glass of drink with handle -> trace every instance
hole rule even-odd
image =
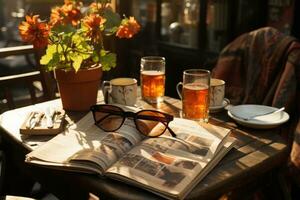
[[[210,79],[210,71],[202,69],[191,69],[183,71],[183,82],[179,82],[176,87],[178,94],[182,101],[182,117],[202,122],[208,122],[209,108],[209,101]],[[180,86],[183,88],[180,90]]]

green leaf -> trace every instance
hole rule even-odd
[[[105,31],[104,29],[105,34],[112,34],[116,32],[121,22],[121,18],[119,14],[117,13],[116,13],[110,9],[106,9],[104,12],[104,18],[106,18],[107,19],[105,23]]]
[[[83,61],[83,58],[80,56],[76,56],[78,57],[72,57],[73,63],[73,68],[74,68],[76,72],[80,69],[82,61]]]
[[[61,66],[60,61],[60,54],[61,53],[55,52],[52,57],[52,59],[47,63],[48,64],[44,66],[46,72],[47,71],[51,71],[55,69],[55,68],[59,68],[60,64]]]
[[[100,56],[103,57],[108,53],[110,52],[104,50],[103,48],[100,52]]]
[[[58,34],[64,32],[62,33],[66,33],[75,32],[76,31],[76,27],[75,29],[71,24],[68,24],[64,25],[58,25],[52,28],[51,31],[58,33]]]
[[[99,63],[100,59],[99,55],[95,52],[93,52],[92,57],[93,62],[98,63]]]
[[[52,59],[52,55],[45,54],[45,55],[41,57],[40,62],[41,65],[47,65],[50,61]]]
[[[81,53],[84,58],[82,59],[86,59],[89,58],[93,51],[92,47],[88,43],[86,39],[87,38],[82,35],[78,33],[79,34],[74,34],[72,38],[72,42],[75,46],[75,48],[72,48],[77,50],[77,53],[81,52]]]
[[[116,54],[112,53],[107,53],[103,54],[104,51],[102,51],[101,54],[101,60],[102,70],[105,71],[109,71],[110,69],[115,67],[116,65]]]
[[[57,52],[57,50],[56,45],[48,45],[47,50],[46,48],[46,53],[45,55],[41,57],[40,64],[45,65],[46,65],[50,62],[53,57],[53,54]]]

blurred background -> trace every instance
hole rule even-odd
[[[112,78],[124,76],[133,77],[139,80],[140,59],[142,56],[159,55],[166,57],[166,95],[173,97],[178,97],[175,88],[176,83],[182,79],[182,71],[188,68],[202,68],[211,69],[214,65],[219,53],[228,43],[241,34],[265,26],[272,26],[287,34],[300,38],[300,1],[294,0],[113,0],[113,5],[120,14],[131,15],[135,16],[138,21],[141,25],[142,29],[138,35],[132,39],[128,40],[117,40],[109,41],[111,49],[117,53],[118,57],[117,68],[104,74],[104,79],[108,80]],[[51,8],[58,4],[62,4],[64,0],[0,0],[0,47],[13,46],[23,44],[19,36],[17,27],[26,14],[38,14],[44,19],[48,19]],[[8,67],[8,62],[0,60],[0,76],[14,73],[17,71],[26,71],[30,70],[24,61],[20,58],[9,62],[15,62]],[[94,0],[84,0],[84,4],[88,5]],[[17,66],[16,61],[24,65],[17,68],[12,66]]]

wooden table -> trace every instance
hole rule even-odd
[[[285,142],[278,134],[285,130],[285,125],[273,129],[265,130],[256,130],[244,128],[234,123],[227,115],[225,110],[219,113],[211,115],[209,122],[213,124],[226,127],[232,129],[231,135],[238,139],[237,147],[229,152],[225,157],[210,174],[197,185],[188,196],[187,199],[209,199],[218,197],[223,194],[234,189],[244,186],[252,182],[266,173],[280,166],[286,161],[288,154],[288,148]],[[24,163],[24,156],[38,146],[52,137],[22,137],[19,133],[19,128],[25,118],[25,114],[33,109],[44,109],[48,106],[60,106],[60,99],[5,112],[1,115],[0,130],[5,142],[9,148],[13,149],[9,156],[15,158],[13,161],[43,185],[48,190],[62,199],[86,199],[89,192],[100,196],[101,200],[106,199],[159,199],[161,198],[147,191],[116,181],[97,176],[44,168],[37,166],[33,166]],[[154,108],[179,116],[180,109],[180,101],[172,98],[166,98],[166,102],[159,104],[152,105],[141,100],[138,105],[147,108]],[[86,113],[67,112],[68,120],[71,124],[79,119]]]

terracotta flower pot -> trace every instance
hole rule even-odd
[[[100,83],[102,76],[102,66],[97,66],[99,67],[95,67],[87,69],[80,69],[76,74],[74,70],[70,71],[67,71],[59,69],[55,70],[55,78],[57,82],[63,107],[65,110],[74,111],[88,111],[90,108],[90,106],[96,104],[97,99],[97,95]]]

